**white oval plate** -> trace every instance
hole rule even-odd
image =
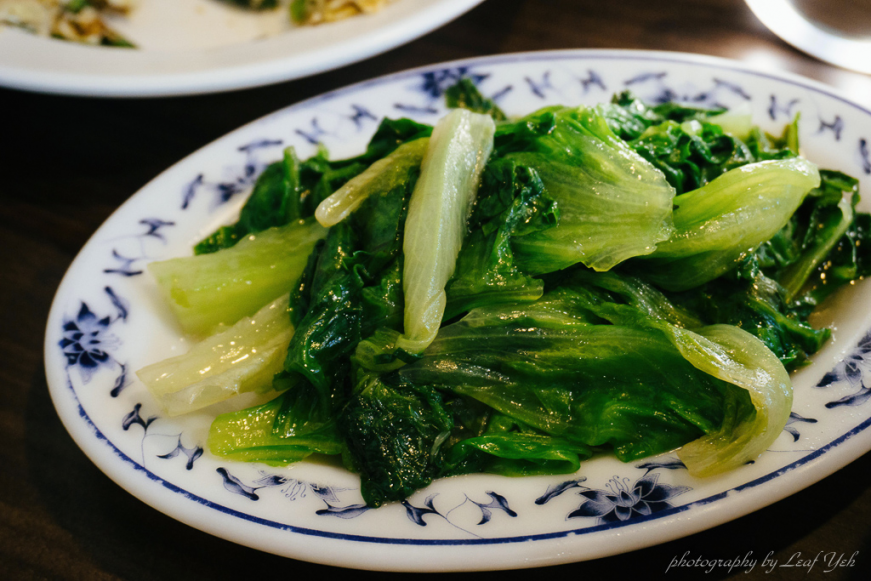
[[[821,165],[861,177],[863,190],[871,192],[871,113],[821,85],[799,77],[756,72],[737,62],[683,54],[628,51],[565,51],[487,57],[412,70],[341,89],[289,107],[231,133],[171,167],[121,206],[84,247],[60,285],[47,325],[45,359],[51,395],[64,424],[87,455],[123,488],[166,514],[212,534],[262,550],[319,563],[371,569],[432,571],[502,569],[556,564],[622,553],[695,533],[766,506],[825,477],[871,448],[871,391],[863,381],[871,369],[871,286],[864,283],[845,289],[818,315],[819,323],[835,326],[834,339],[814,357],[814,363],[796,374],[794,415],[778,440],[756,462],[719,477],[694,480],[672,454],[624,465],[610,456],[587,461],[575,475],[521,478],[475,475],[440,480],[402,502],[367,511],[362,504],[358,478],[336,466],[304,462],[286,469],[226,461],[203,452],[213,410],[177,419],[164,418],[132,371],[188,348],[143,268],[148,261],[189,254],[194,241],[234,218],[257,173],[289,144],[307,156],[321,140],[337,158],[361,152],[382,116],[405,116],[432,123],[443,113],[442,90],[466,75],[512,116],[549,104],[597,103],[626,88],[651,101],[674,99],[698,105],[749,106],[759,124],[777,133],[799,111],[802,116],[801,138],[806,155]]]
[[[19,30],[0,26],[0,86],[52,93],[91,96],[161,96],[205,93],[258,86],[307,76],[362,60],[408,42],[449,22],[484,0],[398,0],[378,12],[320,26],[293,27],[289,22],[286,9],[256,13],[247,12],[214,0],[143,0],[130,17],[111,19],[111,25],[141,48],[129,49],[89,46],[31,35]]]

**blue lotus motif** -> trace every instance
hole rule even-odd
[[[608,490],[585,490],[578,493],[587,499],[577,509],[569,514],[567,518],[584,517],[598,517],[602,523],[611,523],[625,521],[638,516],[646,516],[672,507],[669,500],[692,489],[691,488],[658,483],[659,474],[649,473],[631,484],[628,478],[613,477],[607,485]]]
[[[95,371],[101,366],[114,366],[114,360],[108,352],[115,349],[120,344],[120,340],[113,334],[109,332],[109,328],[112,323],[111,317],[98,318],[83,301],[75,320],[66,320],[63,326],[63,338],[58,342],[67,360],[68,367],[79,367],[83,381],[87,383]]]

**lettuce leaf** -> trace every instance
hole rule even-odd
[[[682,447],[678,452],[678,456],[694,476],[708,476],[732,470],[756,458],[769,447],[781,433],[789,417],[793,400],[792,385],[788,374],[776,356],[757,339],[745,331],[730,325],[715,325],[690,332],[672,327],[670,335],[674,344],[693,366],[715,377],[746,390],[756,412],[750,417],[736,408],[728,408],[720,428]]]
[[[186,354],[164,360],[138,370],[136,374],[166,413],[171,416],[187,413],[250,391],[267,391],[272,386],[273,376],[282,370],[285,353],[293,331],[288,314],[288,296],[284,295],[264,307],[250,318],[244,317],[231,327],[194,345]]]
[[[541,178],[548,196],[555,200],[560,213],[559,224],[555,227],[520,237],[512,241],[518,268],[532,275],[556,271],[580,263],[599,271],[607,270],[631,257],[649,254],[672,234],[672,200],[675,192],[661,173],[612,132],[601,107],[584,108],[546,107],[514,123],[500,125],[496,135],[496,155],[534,169]]]
[[[428,385],[477,399],[501,413],[540,431],[588,447],[612,446],[619,459],[626,461],[684,446],[681,455],[693,474],[706,475],[731,469],[757,456],[778,436],[789,417],[793,389],[782,363],[758,339],[737,327],[718,325],[689,329],[669,323],[631,304],[616,302],[603,289],[580,286],[562,287],[545,295],[542,302],[561,305],[542,317],[527,305],[479,308],[458,323],[445,327],[421,360],[398,371],[398,376],[416,386]]]
[[[455,270],[456,262],[466,231],[466,222],[471,212],[479,184],[480,177],[492,149],[494,124],[490,117],[460,109],[456,109],[443,118],[434,129],[422,166],[420,177],[411,196],[404,233],[403,249],[405,256],[403,279],[405,302],[404,333],[398,342],[398,347],[410,353],[418,353],[424,350],[436,336],[444,313],[446,302],[445,286]]]
[[[659,329],[595,323],[604,321],[593,312],[590,300],[581,292],[563,288],[548,294],[541,300],[552,305],[543,316],[529,306],[477,308],[459,322],[444,328],[421,360],[396,372],[403,380],[418,386],[429,386],[473,398],[522,423],[550,435],[587,447],[611,446],[619,458],[626,461],[674,449],[720,427],[726,406],[740,404],[743,394],[691,365]]]
[[[376,376],[364,376],[358,389],[341,411],[340,425],[348,451],[347,461],[353,469],[361,474],[361,491],[368,506],[377,507],[385,502],[403,500],[415,491],[428,485],[437,474],[439,450],[452,426],[450,414],[444,408],[441,395],[432,390],[387,385]]]
[[[677,230],[668,240],[660,243],[653,254],[638,262],[640,270],[650,281],[667,290],[679,291],[695,287],[723,275],[772,237],[785,225],[810,191],[819,185],[819,173],[815,165],[801,158],[753,163],[731,170],[701,188],[675,198],[674,223]]]
[[[288,391],[270,402],[240,411],[220,415],[213,421],[209,431],[208,442],[209,451],[217,456],[236,461],[260,462],[271,465],[282,466],[302,460],[316,453],[332,455],[342,454],[343,446],[334,421],[324,423],[316,429],[300,435],[290,434],[275,434],[273,428],[286,399],[292,397],[292,392]]]
[[[243,317],[252,315],[265,305],[286,293],[300,276],[317,241],[326,236],[327,231],[313,219],[292,222],[285,226],[272,228],[256,234],[250,234],[233,246],[214,253],[150,263],[148,268],[167,298],[169,305],[185,333],[200,336],[209,335],[221,326],[233,324]]]
[[[470,232],[463,244],[457,260],[455,273],[446,288],[447,301],[444,318],[448,319],[476,307],[507,302],[533,301],[541,297],[544,291],[543,282],[521,272],[515,263],[511,242],[517,237],[554,227],[558,223],[559,211],[555,201],[548,196],[535,170],[501,160],[488,164],[484,174],[477,204],[470,220]]]
[[[375,162],[359,175],[353,178],[323,201],[316,209],[315,216],[320,224],[325,227],[330,227],[342,221],[359,207],[372,194],[387,191],[411,180],[415,179],[429,142],[429,138],[422,138],[402,145],[385,157]]]

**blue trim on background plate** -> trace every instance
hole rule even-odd
[[[360,542],[405,545],[488,545],[554,539],[586,534],[638,524],[643,524],[715,502],[728,496],[732,493],[755,487],[780,477],[813,460],[867,429],[871,424],[871,417],[823,447],[792,463],[766,475],[728,490],[688,504],[672,508],[647,516],[641,516],[625,521],[551,533],[487,539],[414,539],[373,537],[316,530],[284,524],[243,513],[193,494],[161,478],[125,454],[99,430],[82,406],[72,382],[67,378],[67,386],[75,399],[79,415],[93,431],[97,439],[105,441],[119,458],[154,482],[197,503],[225,514],[275,529],[312,536]],[[248,125],[258,124],[370,87],[418,77],[424,72],[442,70],[468,65],[480,66],[545,60],[552,61],[575,60],[579,61],[608,60],[666,62],[734,72],[763,78],[798,87],[833,99],[871,116],[871,111],[834,93],[797,81],[766,73],[718,63],[718,57],[709,57],[713,62],[700,62],[665,56],[647,56],[627,51],[626,55],[561,53],[525,53],[468,59],[419,68],[362,82],[318,96],[288,107],[255,121]]]

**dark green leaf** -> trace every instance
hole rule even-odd
[[[488,114],[496,121],[505,121],[507,118],[503,111],[490,99],[484,97],[472,81],[467,78],[463,78],[445,91],[445,95],[446,103],[449,108],[464,108],[477,113]]]
[[[377,507],[386,502],[403,500],[416,490],[425,487],[440,471],[440,445],[452,428],[451,418],[442,405],[442,398],[436,392],[404,386],[389,386],[375,376],[363,381],[362,387],[348,402],[340,415],[340,424],[350,457],[350,465],[361,474],[361,491],[368,506]]]

